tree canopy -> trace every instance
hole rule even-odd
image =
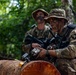
[[[21,47],[24,36],[26,31],[29,30],[32,25],[36,23],[34,19],[32,17],[31,13],[38,8],[42,8],[46,10],[47,12],[51,12],[49,11],[54,8],[58,8],[61,4],[61,0],[0,0],[0,57],[8,58],[10,57],[14,59],[20,59],[22,54],[22,49]],[[73,0],[73,8],[76,13],[76,0]]]

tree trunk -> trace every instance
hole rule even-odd
[[[73,3],[72,0],[61,0],[62,6],[61,4],[61,8],[63,8],[66,12],[66,17],[68,20],[68,24],[70,24],[74,23],[74,16],[71,8],[70,7],[70,6],[73,7]]]
[[[55,68],[55,66],[50,63],[46,61],[32,61],[23,65],[24,66],[20,65],[22,63],[20,62],[25,63],[23,62],[18,60],[0,60],[0,75],[60,75],[59,71]]]
[[[20,75],[20,66],[19,65],[21,61],[15,60],[0,60],[0,75]]]
[[[21,75],[61,75],[57,69],[56,69],[54,65],[46,61],[42,61],[41,60],[37,61],[34,61],[30,62],[22,67],[21,71]]]

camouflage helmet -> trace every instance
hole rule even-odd
[[[41,11],[42,12],[43,12],[45,16],[48,16],[49,15],[48,12],[43,9],[40,8],[32,12],[32,16],[36,21],[36,16],[37,12]]]
[[[64,9],[52,9],[54,10],[50,10],[52,11],[50,12],[48,17],[45,18],[46,21],[47,19],[47,21],[51,18],[57,18],[64,19],[67,24],[68,21],[66,17],[66,13]]]

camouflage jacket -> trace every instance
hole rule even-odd
[[[45,26],[45,29],[44,30],[40,30],[36,27],[34,27],[34,28],[30,30],[25,33],[25,37],[29,34],[30,34],[34,37],[39,38],[50,38],[51,36],[50,31],[48,30],[50,30],[49,26]],[[26,39],[24,37],[23,44],[23,51],[25,52],[29,52],[29,51],[31,48],[31,44],[28,44],[26,45],[24,40]]]
[[[74,29],[70,34],[69,38],[68,39],[70,40],[70,44],[65,48],[61,49],[57,49],[56,51],[58,58],[75,58],[76,56],[76,29]]]
[[[60,49],[56,49],[56,54],[58,58],[56,63],[58,68],[61,73],[61,75],[76,75],[76,29],[75,29],[73,30],[72,30],[70,34],[68,39],[70,42],[68,46],[64,48]]]

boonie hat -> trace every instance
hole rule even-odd
[[[41,11],[42,12],[43,12],[45,16],[48,16],[49,15],[48,12],[43,9],[38,9],[32,12],[32,14],[33,18],[36,19],[36,16],[37,12]]]

